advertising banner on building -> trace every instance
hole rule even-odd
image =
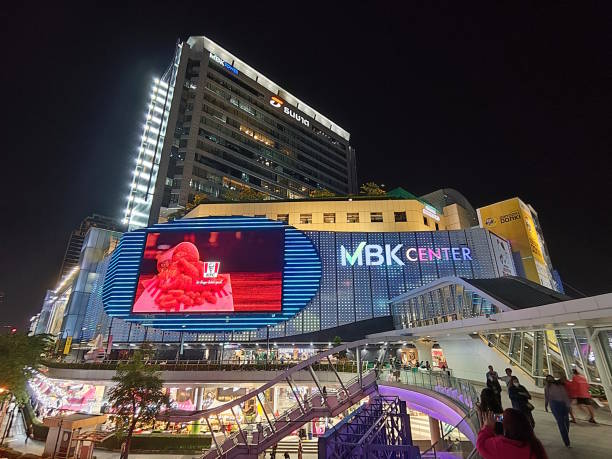
[[[495,260],[497,270],[500,277],[505,276],[516,276],[517,274],[514,264],[511,247],[508,241],[490,232],[489,234],[492,248],[492,254]]]
[[[72,337],[70,336],[68,337],[67,337],[63,351],[64,356],[69,354],[72,342]]]
[[[479,221],[481,226],[504,238],[510,242],[513,252],[519,252],[520,257],[515,257],[515,261],[520,258],[525,277],[546,287],[554,289],[556,285],[552,277],[552,268],[546,255],[545,243],[530,207],[517,198],[513,198],[478,209],[477,210]]]
[[[132,313],[198,313],[273,312],[281,310],[283,258],[283,231],[248,231],[199,231],[151,233],[147,236]]]
[[[524,203],[520,202],[520,208],[530,248],[535,260],[542,264],[546,264],[543,253],[543,244],[537,231],[535,222],[532,216],[530,209]]]
[[[484,228],[488,229],[497,235],[509,241],[514,252],[519,252],[525,274],[528,279],[538,283],[542,283],[540,277],[536,268],[535,261],[538,255],[533,253],[532,247],[523,218],[523,212],[518,198],[514,198],[477,209],[480,225]]]

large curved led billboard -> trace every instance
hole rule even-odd
[[[321,274],[321,260],[311,240],[300,231],[283,223],[259,217],[217,217],[180,220],[126,233],[113,253],[105,279],[102,297],[106,313],[110,316],[165,330],[219,331],[240,330],[252,330],[288,320],[306,306],[318,291]]]
[[[214,231],[158,232],[148,233],[142,258],[132,313],[152,314],[167,313],[223,313],[246,312],[281,312],[284,230],[277,229],[268,231],[245,230],[239,231]]]

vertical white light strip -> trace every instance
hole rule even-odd
[[[179,44],[172,67],[168,73],[169,82],[155,78],[152,85],[140,145],[132,174],[132,179],[123,219],[123,223],[128,225],[129,231],[147,226],[153,198],[166,131],[180,56],[181,47]]]

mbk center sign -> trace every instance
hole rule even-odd
[[[439,260],[472,261],[471,249],[467,247],[441,247],[433,249],[420,247],[421,248],[410,247],[405,249],[403,244],[398,244],[392,247],[390,244],[381,245],[375,244],[369,244],[365,241],[361,241],[353,252],[342,245],[340,247],[340,257],[342,266],[346,266],[363,265],[367,266],[394,265],[404,266],[408,263],[434,261]]]

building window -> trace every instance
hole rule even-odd
[[[371,212],[370,216],[371,220],[371,222],[383,222],[383,217],[382,212]]]
[[[405,222],[407,221],[406,212],[404,211],[402,212],[394,212],[395,222]]]
[[[289,222],[289,215],[287,214],[278,214],[277,217],[277,221],[280,221],[285,223],[286,224],[290,223]]]
[[[435,226],[436,231],[440,230],[439,229],[439,225],[436,221]]]
[[[274,145],[274,141],[266,136],[258,132],[252,130],[250,127],[246,126],[240,125],[240,131],[267,145],[268,146],[272,146]]]
[[[347,213],[347,223],[359,223],[359,213]]]
[[[423,216],[423,221],[424,225],[429,226],[428,224],[428,220],[426,216]]]
[[[300,214],[300,223],[303,224],[308,224],[312,223],[312,214]]]
[[[335,223],[336,221],[336,217],[335,213],[324,213],[323,215],[323,219],[324,223]]]

